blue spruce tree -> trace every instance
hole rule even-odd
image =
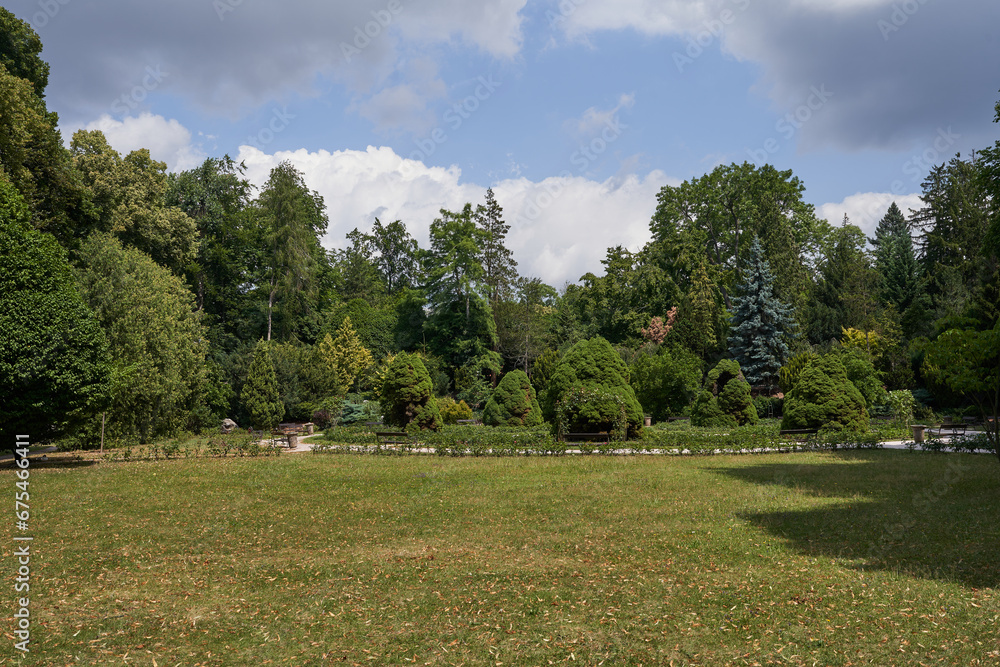
[[[759,241],[755,238],[750,249],[750,258],[743,271],[744,282],[740,287],[741,296],[734,299],[734,310],[731,332],[728,342],[730,355],[738,362],[749,384],[772,387],[777,384],[779,370],[790,353],[785,338],[791,335],[795,326],[792,309],[775,297],[773,289],[773,277]]]

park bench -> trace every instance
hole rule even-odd
[[[475,419],[461,419],[456,421],[458,425],[482,425],[481,420]]]
[[[376,444],[380,446],[409,444],[413,441],[413,437],[409,434],[403,431],[375,431]]]
[[[926,433],[930,437],[934,437],[938,438],[947,437],[953,439],[958,436],[964,436],[966,432],[967,426],[965,423],[945,423],[936,428],[927,429]]]
[[[567,433],[563,435],[563,441],[568,444],[597,443],[607,445],[610,443],[610,434],[606,433]]]
[[[814,428],[810,429],[787,429],[779,431],[779,436],[784,437],[788,437],[797,441],[801,441],[808,440],[810,436],[817,434],[819,430]]]

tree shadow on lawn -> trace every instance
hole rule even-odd
[[[995,587],[1000,583],[1000,523],[997,518],[1000,471],[995,458],[981,455],[936,454],[884,451],[832,452],[838,463],[805,464],[785,463],[754,465],[710,470],[744,482],[788,488],[796,494],[795,504],[814,507],[781,511],[756,511],[749,507],[736,512],[736,516],[782,539],[802,554],[851,560],[850,567],[901,572],[913,576],[954,581],[974,588]],[[764,501],[771,507],[782,502],[777,497]],[[817,498],[844,500],[840,502],[816,502]]]

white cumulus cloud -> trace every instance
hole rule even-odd
[[[199,148],[193,145],[191,132],[175,119],[169,119],[146,112],[136,117],[127,117],[117,120],[106,114],[82,128],[88,130],[101,130],[111,146],[123,156],[136,149],[148,148],[152,158],[165,162],[169,171],[180,171],[192,168],[202,163],[206,156]],[[66,133],[72,135],[72,129]]]
[[[649,222],[656,206],[656,194],[663,185],[680,183],[655,170],[644,177],[629,175],[600,182],[569,174],[534,182],[520,177],[491,184],[498,201],[504,209],[504,218],[511,226],[507,241],[524,276],[536,276],[557,287],[577,280],[586,272],[603,273],[601,262],[608,247],[621,245],[635,251],[650,239]],[[484,202],[486,186],[462,182],[459,168],[432,167],[400,156],[387,147],[329,152],[301,150],[268,154],[249,146],[242,146],[238,158],[246,164],[248,180],[262,186],[272,168],[286,159],[303,172],[307,185],[324,196],[330,223],[324,245],[331,248],[343,248],[346,234],[355,228],[369,230],[376,216],[384,222],[401,219],[423,248],[428,245],[430,223],[438,216],[440,209],[459,210],[467,201],[474,205]]]
[[[852,194],[839,203],[826,203],[816,207],[817,216],[825,219],[833,225],[838,226],[842,223],[845,213],[853,225],[860,227],[869,238],[873,238],[879,222],[886,213],[891,204],[895,202],[903,214],[909,218],[911,209],[919,209],[922,205],[919,193],[898,195],[887,193],[868,192]]]

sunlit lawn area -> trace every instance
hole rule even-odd
[[[500,458],[380,457],[295,454],[272,458],[193,459],[152,462],[107,462],[71,468],[36,466],[32,471],[32,650],[23,664],[236,665],[414,664],[449,665],[725,665],[1000,664],[1000,496],[1000,468],[994,456],[876,451],[732,457],[616,457]],[[9,527],[2,554],[8,582],[15,567]],[[15,474],[6,466],[0,478],[13,498]],[[9,618],[3,664],[14,664]]]

